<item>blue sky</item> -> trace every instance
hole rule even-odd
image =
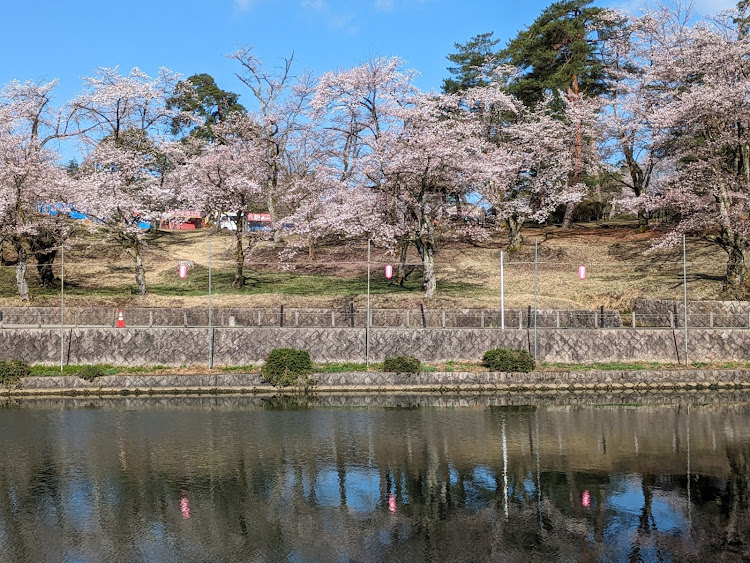
[[[354,66],[372,56],[398,55],[422,74],[416,84],[423,90],[437,90],[447,74],[445,56],[454,50],[453,45],[481,32],[493,31],[503,43],[532,22],[552,0],[183,0],[78,1],[70,2],[13,0],[2,7],[5,24],[0,40],[0,85],[15,80],[60,78],[59,98],[71,98],[81,87],[81,76],[91,75],[98,66],[119,66],[123,73],[136,65],[151,75],[162,65],[187,76],[205,71],[215,77],[220,87],[238,92],[246,104],[250,102],[244,86],[233,76],[239,65],[223,57],[241,44],[253,45],[256,53],[267,65],[278,64],[294,50],[296,74],[308,69],[318,74],[329,70]],[[737,0],[697,0],[696,7],[704,13],[733,6]],[[634,0],[600,0],[597,5],[612,6],[627,4],[632,10],[641,3]]]

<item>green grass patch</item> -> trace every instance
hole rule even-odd
[[[234,373],[238,372],[243,373],[250,373],[259,371],[259,368],[258,368],[252,364],[248,364],[246,365],[228,366],[224,366],[220,368],[222,372]]]
[[[477,364],[469,362],[447,361],[444,365],[444,370],[447,372],[452,372],[456,371],[461,372],[469,372],[477,370]]]
[[[246,285],[241,289],[233,288],[234,270],[227,268],[214,268],[212,272],[212,294],[217,295],[260,295],[275,294],[305,297],[310,296],[318,297],[322,295],[336,296],[365,294],[367,285],[367,275],[357,275],[345,277],[329,274],[315,274],[295,272],[293,267],[289,272],[256,271],[250,268],[245,269]],[[151,276],[147,273],[147,286],[150,294],[168,297],[206,297],[208,290],[208,269],[200,264],[190,270],[186,279],[178,279],[176,267],[174,274],[162,272]],[[134,283],[130,283],[131,271],[123,267],[121,282],[94,286],[96,278],[66,279],[65,292],[68,297],[85,297],[102,299],[127,297],[137,295],[137,289]],[[377,276],[371,276],[370,295],[421,295],[421,278],[413,274],[401,287]],[[485,297],[493,292],[482,284],[459,281],[438,280],[438,288],[442,295],[461,297]],[[0,297],[16,297],[15,271],[10,268],[0,268]],[[30,269],[27,278],[31,294],[36,297],[59,297],[59,287],[44,288],[39,285],[35,272]]]
[[[122,366],[115,366],[108,364],[87,364],[83,365],[69,365],[63,366],[62,373],[59,366],[35,365],[31,366],[31,376],[57,376],[61,375],[70,376],[78,376],[83,373],[90,373],[94,370],[104,375],[117,375],[128,374],[151,373],[161,371],[170,370],[170,367],[161,365],[149,366],[136,366],[132,367]]]
[[[338,363],[314,364],[313,371],[317,373],[330,373],[353,372],[362,372],[368,370],[366,363],[346,362],[336,362]]]
[[[602,363],[590,363],[586,364],[566,363],[541,363],[542,368],[551,368],[568,370],[573,371],[594,371],[629,370],[648,370],[670,368],[676,367],[676,364],[662,364],[654,362],[604,362]]]

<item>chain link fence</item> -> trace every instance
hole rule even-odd
[[[426,309],[421,307],[412,309],[371,309],[369,326],[376,328],[501,328],[510,329],[549,328],[622,328],[623,324],[619,312],[608,310],[537,310],[535,316],[533,308],[506,310],[504,315],[496,309]],[[209,325],[209,312],[207,308],[140,308],[65,307],[63,320],[60,308],[48,307],[0,307],[0,324],[3,328],[56,326],[91,327],[116,327],[121,310],[126,327],[204,327]],[[285,307],[271,308],[215,308],[211,310],[211,326],[223,327],[363,328],[367,326],[367,310],[357,309],[352,305],[346,309],[302,308]]]

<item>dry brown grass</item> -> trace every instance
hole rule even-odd
[[[90,235],[73,242],[66,254],[66,301],[70,304],[88,304],[146,306],[202,306],[206,303],[208,244],[212,249],[213,303],[216,307],[341,306],[352,301],[357,307],[365,305],[367,261],[366,243],[352,246],[329,245],[316,249],[313,260],[304,252],[281,264],[278,248],[266,242],[253,253],[247,266],[248,286],[242,293],[231,289],[233,235],[215,231],[158,232],[150,242],[144,258],[151,294],[145,297],[134,295],[133,265],[129,258],[111,243],[95,243]],[[628,311],[633,297],[682,298],[682,248],[649,252],[658,233],[642,232],[631,226],[597,227],[580,224],[569,232],[553,227],[526,230],[523,249],[505,257],[505,300],[507,308],[524,308],[534,302],[534,240],[538,240],[538,306],[542,308],[590,308],[602,306]],[[504,233],[497,233],[485,244],[450,243],[437,254],[438,294],[426,304],[431,308],[500,307],[499,251],[505,246]],[[688,295],[689,299],[720,299],[726,256],[718,247],[693,239],[688,244]],[[413,273],[407,289],[389,286],[383,278],[382,265],[395,262],[394,256],[384,249],[372,249],[372,306],[384,308],[418,307],[422,301],[417,271]],[[0,305],[16,305],[11,267],[1,272],[4,290]],[[58,293],[31,287],[35,304],[58,303]],[[195,265],[186,282],[178,279],[177,270],[180,260],[189,260]],[[583,282],[577,278],[578,265],[587,265],[588,277]],[[408,261],[419,263],[417,253],[412,249]]]

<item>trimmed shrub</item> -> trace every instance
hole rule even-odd
[[[281,387],[303,384],[310,384],[306,376],[312,371],[313,365],[308,351],[291,348],[279,348],[271,351],[265,361],[265,363],[261,368],[261,374],[265,382],[269,383],[274,386]]]
[[[419,373],[421,369],[421,361],[415,358],[408,356],[399,356],[395,357],[390,357],[385,359],[383,365],[383,372],[408,373]]]
[[[18,383],[21,377],[29,376],[31,372],[30,366],[25,362],[21,360],[0,360],[0,385],[12,385]]]
[[[525,350],[517,349],[491,349],[485,352],[481,363],[492,371],[509,372],[521,372],[528,373],[535,369],[535,362],[534,357]]]
[[[101,376],[105,375],[104,371],[102,367],[98,365],[85,365],[75,374],[79,377],[87,381],[92,381],[97,378]]]

